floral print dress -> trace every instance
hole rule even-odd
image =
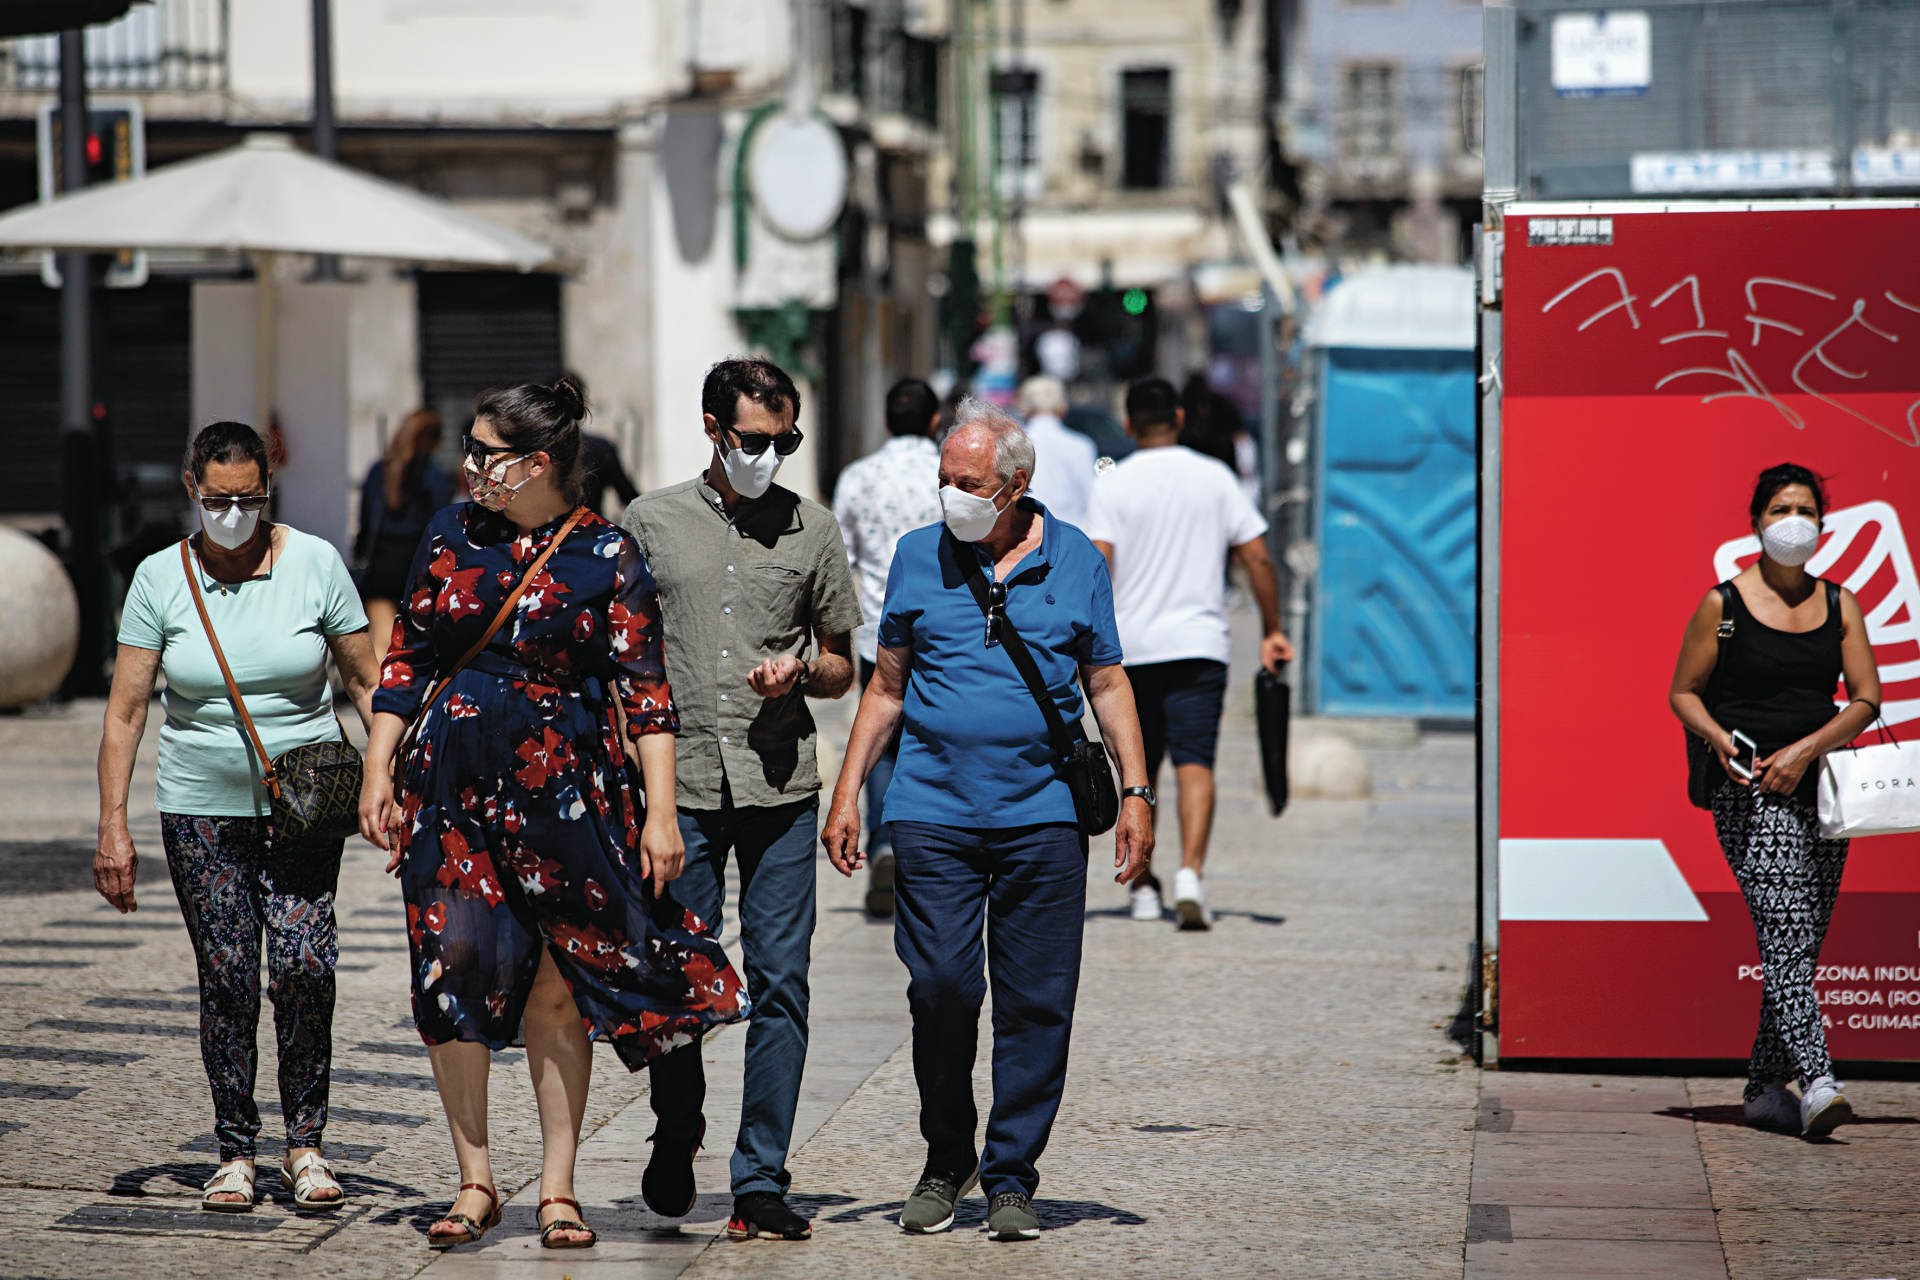
[[[611,695],[620,698],[630,736],[678,730],[665,673],[659,608],[652,573],[632,536],[589,513],[536,575],[509,620],[427,711],[401,780],[405,854],[401,872],[409,928],[415,1022],[428,1045],[460,1040],[501,1048],[519,1040],[519,1022],[545,947],[570,988],[590,1037],[610,1040],[630,1070],[748,1012],[744,988],[707,925],[663,895],[657,901],[639,868],[640,801],[629,784]],[[408,599],[398,618],[373,708],[411,719],[438,678],[477,642],[531,562],[543,552],[565,517],[523,536],[504,516],[462,503],[435,515],[415,556]]]

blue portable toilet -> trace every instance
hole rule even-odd
[[[1308,641],[1306,708],[1319,715],[1470,719],[1474,713],[1474,600],[1476,551],[1475,324],[1474,276],[1465,268],[1404,265],[1364,271],[1332,287],[1306,330],[1315,371],[1313,534],[1318,550]]]

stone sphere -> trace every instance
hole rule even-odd
[[[75,659],[79,634],[79,602],[63,565],[40,541],[10,528],[0,527],[0,708],[13,708],[35,703],[57,691]]]
[[[1294,741],[1289,752],[1290,794],[1304,798],[1345,799],[1365,798],[1371,794],[1370,768],[1364,755],[1355,745],[1343,738],[1331,736],[1307,736]]]

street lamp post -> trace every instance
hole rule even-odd
[[[313,83],[312,88],[312,148],[315,155],[330,161],[337,159],[337,144],[334,112],[330,0],[312,0]],[[318,280],[336,280],[340,278],[339,259],[332,255],[316,255],[314,262],[314,278]]]
[[[104,691],[106,588],[102,555],[99,452],[95,414],[91,258],[86,252],[61,253],[61,412],[59,438],[61,466],[61,513],[65,531],[65,562],[81,606],[80,636],[75,660],[61,691],[63,697],[94,696]],[[65,193],[85,187],[88,175],[87,142],[91,124],[87,104],[84,31],[77,29],[60,32],[60,188]]]

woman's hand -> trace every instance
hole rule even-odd
[[[1790,794],[1798,788],[1807,769],[1818,762],[1819,755],[1805,739],[1755,762],[1755,778],[1762,792]]]
[[[396,800],[392,783],[385,770],[368,767],[364,772],[359,809],[360,832],[364,839],[391,855],[385,871],[396,874],[404,855],[404,843],[401,838],[402,812]]]
[[[1738,749],[1729,732],[1721,728],[1709,741],[1726,775],[1740,786],[1749,786],[1750,782],[1732,767],[1731,759],[1738,754]]]
[[[93,868],[94,885],[101,896],[123,914],[136,911],[135,888],[138,857],[125,822],[102,823]]]
[[[652,880],[656,898],[664,893],[667,882],[677,879],[683,873],[685,861],[685,844],[679,828],[676,810],[655,806],[648,811],[641,833],[642,876]]]

